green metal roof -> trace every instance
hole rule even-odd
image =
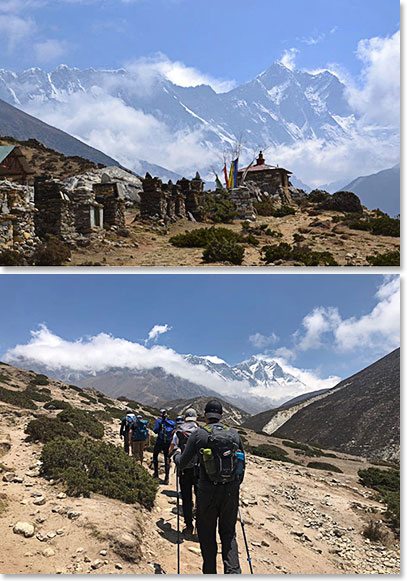
[[[0,162],[1,164],[6,157],[12,152],[15,147],[16,146],[0,146]]]

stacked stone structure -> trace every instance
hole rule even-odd
[[[35,217],[35,223],[36,233],[41,239],[48,234],[53,235],[66,242],[73,242],[76,235],[74,207],[64,183],[60,180],[54,179],[49,176],[41,176],[34,181],[34,200],[35,206],[38,211]]]
[[[165,222],[173,222],[177,220],[186,218],[186,205],[187,205],[185,193],[186,189],[180,184],[183,180],[178,181],[177,184],[173,184],[171,180],[166,185],[158,178],[153,178],[148,172],[143,181],[143,190],[141,193],[141,202],[140,207],[141,217],[145,219],[153,219],[162,220]],[[188,180],[184,181],[189,184]]]
[[[93,184],[93,190],[95,194],[97,202],[103,206],[104,222],[110,226],[115,226],[120,231],[125,230],[125,204],[122,186],[119,182],[104,182]]]
[[[34,221],[35,209],[33,201],[33,188],[29,186],[13,183],[6,180],[0,181],[0,248],[7,248],[19,251],[28,254],[32,253],[38,241],[35,234],[35,225]]]
[[[229,199],[234,205],[239,219],[250,220],[255,219],[256,213],[254,206],[255,197],[248,187],[240,186],[229,191]]]

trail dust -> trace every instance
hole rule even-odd
[[[69,498],[61,485],[38,476],[40,445],[25,442],[24,428],[29,418],[29,413],[3,408],[1,416],[0,448],[3,452],[1,467],[3,478],[10,472],[14,473],[14,481],[1,481],[0,528],[2,543],[0,571],[7,574],[108,573],[146,574],[159,573],[175,574],[177,570],[177,520],[175,475],[172,467],[168,486],[160,485],[155,505],[151,512],[97,495],[86,498]],[[389,547],[368,542],[362,535],[362,529],[371,516],[380,515],[385,509],[370,492],[357,484],[357,469],[368,464],[362,459],[339,454],[336,463],[345,473],[336,474],[249,455],[246,476],[241,489],[241,507],[255,574],[279,574],[399,573],[399,545],[393,541]],[[201,558],[198,540],[183,540],[180,547],[182,574],[197,574],[201,572]],[[240,522],[237,522],[237,534],[242,572],[249,573]],[[13,532],[13,527],[19,521],[35,524],[34,536],[27,538]],[[120,445],[117,427],[107,423],[105,440]],[[218,554],[218,574],[224,571]],[[151,464],[151,454],[146,452],[146,465]]]

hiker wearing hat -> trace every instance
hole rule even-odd
[[[195,456],[188,465],[185,466],[182,471],[178,472],[183,511],[185,526],[184,530],[182,531],[185,538],[191,538],[193,533],[193,488],[196,496],[196,485],[197,481],[196,472],[197,457]],[[175,449],[183,453],[188,440],[192,433],[199,429],[197,422],[197,412],[192,408],[188,408],[185,413],[185,420],[183,419],[182,423],[178,424],[174,433],[169,451],[170,456]]]
[[[132,455],[140,462],[141,466],[143,462],[144,450],[147,441],[150,446],[150,433],[148,427],[148,420],[143,419],[143,415],[137,415],[135,420],[130,427],[129,434],[129,442],[131,446]]]
[[[166,408],[160,410],[161,417],[157,419],[153,431],[158,436],[154,448],[153,454],[154,474],[154,478],[158,478],[158,457],[161,451],[164,455],[165,469],[165,477],[164,484],[168,485],[169,479],[169,449],[173,432],[175,428],[175,422],[169,419]]]
[[[123,438],[124,450],[126,454],[129,454],[130,445],[129,434],[130,429],[133,423],[136,419],[136,414],[130,413],[125,416],[121,419],[120,433],[120,437]]]
[[[198,454],[199,462],[199,475],[197,487],[197,529],[203,561],[203,566],[202,570],[204,574],[216,574],[216,563],[217,547],[216,530],[218,526],[221,541],[224,570],[224,574],[241,574],[235,530],[239,503],[239,488],[244,476],[244,459],[243,444],[239,435],[235,430],[224,425],[221,421],[223,411],[221,403],[216,400],[210,400],[206,405],[204,414],[206,426],[195,431],[190,436],[182,453],[175,453],[174,460],[181,473]]]

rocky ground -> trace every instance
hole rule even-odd
[[[124,573],[129,574],[176,573],[177,519],[175,474],[171,469],[169,486],[160,485],[154,508],[150,511],[95,494],[88,498],[67,497],[63,484],[46,480],[39,475],[42,444],[25,441],[24,427],[34,416],[53,415],[59,412],[38,407],[35,411],[17,409],[11,405],[0,402],[0,535],[3,543],[0,558],[0,572],[4,574],[103,574]],[[255,574],[367,574],[372,573],[399,574],[399,543],[384,523],[387,534],[384,544],[371,542],[363,536],[363,529],[370,520],[381,521],[386,507],[375,499],[372,491],[358,484],[357,471],[370,465],[365,459],[336,453],[336,458],[327,460],[341,469],[343,473],[312,469],[305,465],[311,459],[295,456],[292,448],[285,448],[291,458],[299,460],[302,465],[273,461],[249,454],[246,476],[241,489],[241,506]],[[196,574],[202,570],[199,544],[196,539],[183,539],[181,546],[181,573]],[[80,393],[59,382],[51,381],[47,386],[54,398],[63,399],[82,409],[101,409],[101,404],[88,404]],[[18,390],[25,386],[32,373],[0,364],[0,372],[8,377],[7,387]],[[281,440],[246,430],[245,437],[253,447],[265,442],[284,447]],[[120,446],[119,420],[104,424],[105,440]],[[237,532],[243,573],[249,573],[240,523]],[[146,453],[146,468],[151,470],[151,453]],[[114,405],[123,406],[123,402],[111,401]],[[223,569],[219,558],[219,573]]]
[[[224,266],[223,262],[207,264],[202,261],[202,248],[176,248],[168,240],[176,234],[212,225],[182,220],[166,227],[147,222],[137,221],[135,210],[128,210],[126,220],[130,235],[126,238],[118,236],[114,232],[109,232],[104,241],[74,251],[69,265],[76,266],[84,265],[107,266],[154,266],[158,267],[169,266],[175,267],[188,266]],[[311,216],[306,212],[298,210],[296,214],[280,218],[258,217],[256,224],[267,224],[270,229],[281,233],[282,237],[278,239],[263,234],[258,237],[260,244],[256,247],[246,245],[245,255],[242,266],[266,266],[262,260],[260,250],[264,245],[277,244],[282,241],[293,245],[293,235],[300,233],[304,238],[302,244],[308,245],[314,251],[330,251],[338,264],[344,266],[367,266],[366,257],[376,253],[381,254],[391,251],[399,250],[400,244],[399,238],[374,235],[365,231],[352,230],[342,224],[333,221],[334,216],[344,215],[333,211],[321,211],[318,216]],[[242,221],[236,221],[230,225],[220,225],[238,232],[242,232]],[[294,262],[279,262],[275,266],[293,266]]]

